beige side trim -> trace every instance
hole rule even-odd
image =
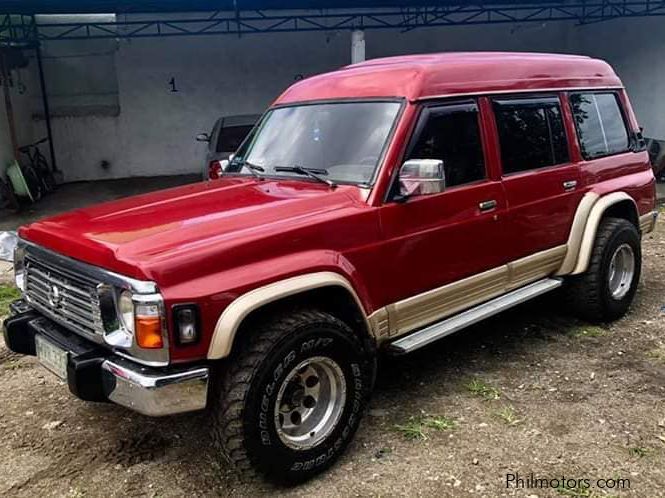
[[[589,215],[582,238],[576,264],[571,274],[579,274],[585,272],[588,266],[599,223],[606,209],[613,204],[627,200],[634,204],[634,199],[624,192],[617,192],[602,197],[594,204]]]
[[[567,253],[567,245],[562,245],[551,249],[539,252],[508,264],[509,274],[508,284],[506,291],[521,287],[537,280],[553,274],[561,265]]]
[[[226,308],[218,320],[209,348],[207,356],[208,359],[218,359],[226,357],[230,354],[235,336],[242,321],[253,311],[265,305],[283,298],[318,288],[333,286],[339,286],[344,288],[352,295],[361,311],[365,314],[362,304],[350,282],[342,276],[333,272],[319,272],[294,277],[255,289],[237,298]],[[372,325],[367,321],[368,330],[372,331]]]
[[[584,232],[592,207],[600,197],[597,193],[588,192],[583,197],[576,211],[569,236],[567,243],[567,251],[566,256],[561,266],[556,273],[558,275],[565,275],[571,273],[576,266],[580,248],[582,241]]]
[[[398,336],[436,321],[444,317],[504,293],[508,280],[508,266],[502,266],[409,298],[387,306],[391,324],[393,327],[391,336]]]
[[[379,327],[375,327],[377,341],[402,335],[435,322],[503,294],[513,289],[551,275],[561,264],[565,256],[567,248],[563,245],[521,259],[502,266],[426,292],[389,305],[374,313],[369,318],[370,322],[382,323],[381,328],[389,327],[389,334],[378,333]],[[386,310],[388,318],[384,318]]]
[[[658,211],[652,211],[648,213],[639,217],[640,232],[643,234],[652,232],[655,228],[655,226],[658,214]]]

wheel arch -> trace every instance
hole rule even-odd
[[[639,218],[637,206],[633,198],[625,192],[615,192],[600,197],[594,193],[587,193],[578,207],[569,238],[567,255],[558,274],[563,275],[569,274],[574,275],[584,273],[588,267],[593,247],[601,220],[605,217],[609,216],[626,219],[635,225],[639,229]]]
[[[262,313],[273,311],[278,307],[295,306],[300,304],[325,302],[325,297],[329,298],[323,311],[330,311],[356,330],[361,327],[361,332],[367,340],[373,338],[373,330],[364,306],[353,286],[346,278],[336,272],[317,272],[297,276],[275,282],[248,292],[235,299],[222,313],[218,319],[208,351],[207,358],[212,360],[225,358],[231,354],[238,331]]]

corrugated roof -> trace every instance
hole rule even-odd
[[[293,0],[101,0],[0,0],[0,13],[29,14],[72,13],[134,13],[167,12],[222,11],[247,10],[283,10],[316,9],[362,8],[437,6],[466,5],[477,5],[477,2],[466,0]],[[513,0],[509,1],[487,0],[482,4],[538,4],[539,0]]]

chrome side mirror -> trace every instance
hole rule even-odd
[[[196,136],[196,141],[201,142],[209,143],[210,141],[210,136],[206,133],[201,133]]]
[[[444,164],[442,160],[430,159],[410,159],[405,162],[400,169],[399,178],[400,196],[404,199],[414,196],[429,195],[443,192],[446,187]]]

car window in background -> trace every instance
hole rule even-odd
[[[217,152],[235,152],[240,146],[245,138],[249,134],[253,127],[253,125],[247,125],[243,126],[236,126],[222,127],[218,137],[216,149]]]
[[[583,156],[586,160],[610,155],[625,152],[629,149],[629,137],[616,93],[573,93],[570,97],[571,105]]]

